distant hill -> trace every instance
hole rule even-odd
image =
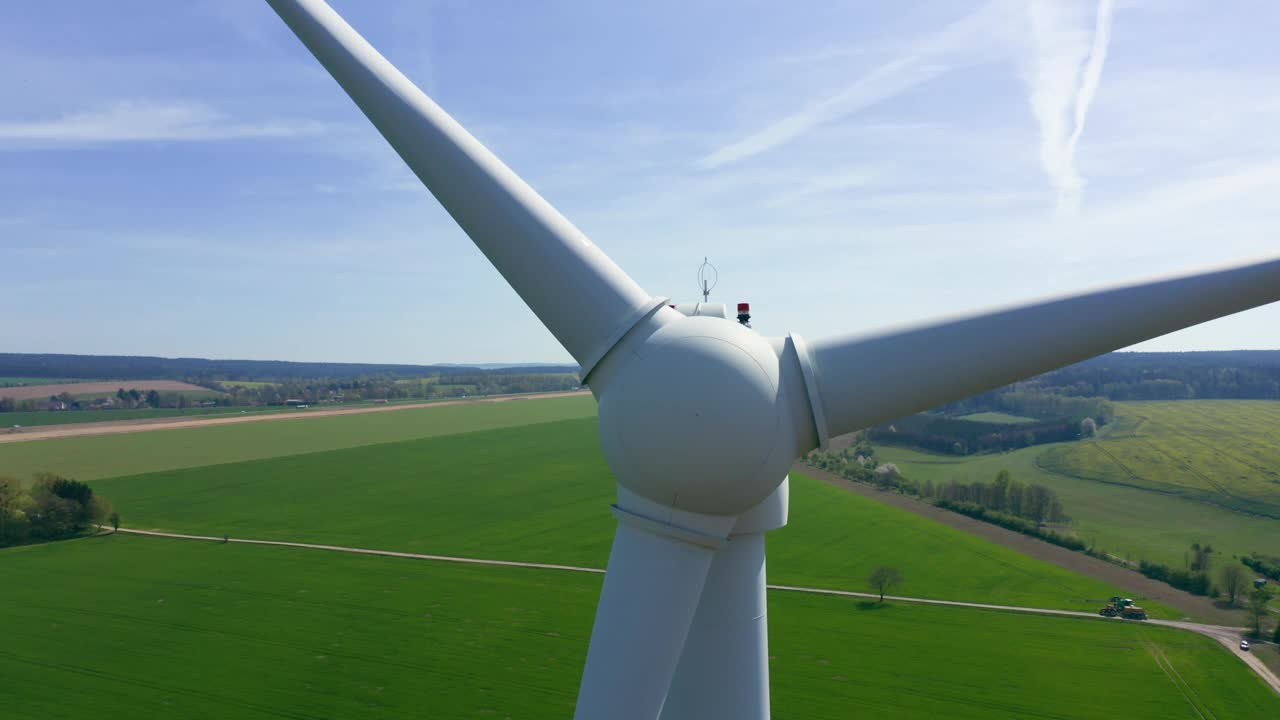
[[[506,370],[514,368],[525,370],[532,368],[561,368],[572,367],[575,373],[579,367],[575,365],[566,365],[562,363],[478,363],[474,364],[440,363],[433,367],[454,368],[475,368],[489,370]],[[558,369],[553,372],[565,372],[567,371]]]
[[[1248,351],[1139,353],[1135,352],[1112,353],[1036,377],[1032,382],[1040,387],[1060,394],[1101,396],[1115,401],[1136,400],[1222,399],[1280,399],[1280,350],[1252,350]]]
[[[987,411],[1011,412],[1043,419],[1057,415],[1050,407],[1041,412],[1028,405],[1056,404],[1061,397],[1103,398],[1113,401],[1210,399],[1280,399],[1280,350],[1161,352],[1153,353],[1131,352],[1110,353],[937,408],[944,414],[955,416]]]
[[[467,365],[442,364],[428,365],[308,362],[189,358],[167,358],[143,356],[111,356],[55,354],[0,353],[0,377],[50,378],[158,379],[263,380],[282,380],[308,378],[350,378],[375,375],[412,377],[493,374],[543,374],[578,373],[578,365],[533,363],[526,365],[491,364]]]

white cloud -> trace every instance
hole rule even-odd
[[[269,122],[245,123],[233,121],[220,112],[202,103],[192,102],[125,102],[116,103],[102,109],[65,114],[55,119],[21,122],[0,122],[0,141],[41,144],[72,144],[150,141],[216,141],[261,138],[275,138],[318,134],[326,131],[326,125],[316,122]]]
[[[1099,84],[1109,45],[1114,4],[1112,0],[1100,0],[1096,9],[1093,33],[1088,32],[1087,20],[1076,5],[1054,0],[1033,0],[1029,5],[1033,49],[1029,64],[1028,79],[1031,89],[1030,101],[1041,132],[1040,158],[1043,169],[1057,193],[1057,205],[1060,213],[1072,214],[1079,210],[1084,181],[1076,169],[1075,155],[1091,103]]]

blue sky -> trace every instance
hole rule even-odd
[[[333,5],[365,36],[654,294],[696,300],[696,270],[705,254],[720,268],[714,301],[751,301],[758,330],[814,338],[1129,279],[1278,254],[1280,238],[1280,47],[1273,39],[1280,8],[1269,1],[1232,3],[1229,11],[1201,1],[779,3],[769,2],[435,2],[334,0]],[[0,316],[0,350],[377,362],[560,361],[569,358],[264,3],[256,0],[23,3],[0,27],[0,255],[5,301]],[[1140,349],[1280,348],[1280,307],[1269,306],[1151,342]]]

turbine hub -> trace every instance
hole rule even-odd
[[[785,438],[784,418],[779,399],[779,359],[767,341],[746,327],[718,318],[690,317],[668,322],[630,351],[599,397],[600,438],[608,461],[619,482],[630,491],[671,508],[709,514],[735,515],[760,503],[780,484],[793,458]]]

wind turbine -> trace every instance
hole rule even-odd
[[[618,522],[574,715],[581,719],[767,718],[769,709],[764,533],[787,523],[787,472],[793,461],[836,436],[929,408],[1205,321],[1280,300],[1280,259],[1115,287],[907,326],[806,342],[796,335],[769,339],[730,319],[679,312],[645,291],[557,211],[378,53],[322,0],[267,0],[574,359],[598,402],[603,450],[620,486],[613,512]]]

